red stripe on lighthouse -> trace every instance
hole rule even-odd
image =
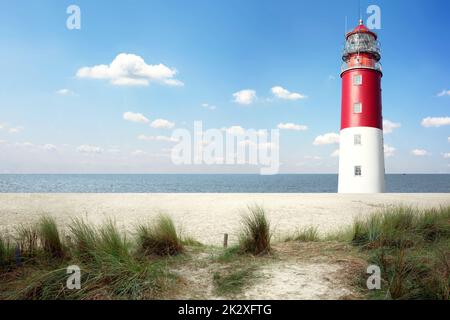
[[[365,68],[349,69],[342,73],[342,93],[341,116],[341,130],[350,127],[370,127],[382,129],[382,111],[381,88],[381,72],[371,69]],[[362,81],[360,85],[356,85],[354,82],[354,75],[362,75]],[[355,113],[354,107],[355,103],[361,103],[361,113]]]

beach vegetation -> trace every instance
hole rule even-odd
[[[268,254],[271,250],[271,240],[272,236],[270,228],[270,224],[262,207],[258,206],[248,206],[249,213],[242,216],[239,244],[242,252],[257,255]]]
[[[383,289],[384,295],[377,294],[377,296],[393,299],[450,299],[450,207],[443,207],[436,209],[425,209],[421,210],[409,207],[393,207],[374,214],[365,219],[359,219],[353,222],[351,243],[367,253],[369,262],[380,267],[383,280]]]
[[[149,256],[153,255],[162,256],[173,256],[182,253],[184,249],[183,241],[180,237],[173,221],[168,215],[160,214],[152,224],[142,224],[137,227],[137,240],[139,251],[144,255]],[[190,243],[194,242],[192,238],[188,239]]]

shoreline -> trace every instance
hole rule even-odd
[[[286,193],[0,193],[0,230],[10,230],[21,224],[32,223],[44,215],[50,215],[62,226],[69,224],[72,218],[81,217],[94,224],[99,224],[112,217],[119,227],[131,232],[136,224],[150,220],[162,212],[169,214],[185,236],[190,236],[207,245],[221,245],[224,233],[230,234],[230,244],[237,241],[240,217],[249,205],[259,205],[266,209],[268,217],[275,230],[275,237],[287,236],[302,228],[312,226],[317,227],[320,234],[336,231],[351,224],[355,218],[368,215],[387,206],[405,205],[421,208],[437,207],[450,204],[450,193],[414,193],[356,194]]]

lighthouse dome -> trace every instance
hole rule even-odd
[[[362,20],[360,18],[359,23],[360,24],[351,31],[346,34],[346,39],[348,39],[351,35],[359,33],[363,33],[370,34],[376,40],[377,40],[377,36],[376,33],[373,32],[364,25]]]
[[[360,24],[356,28],[350,32],[346,34],[346,40],[345,47],[343,53],[343,60],[347,61],[351,55],[365,53],[372,55],[375,60],[378,61],[381,59],[381,54],[379,44],[377,40],[377,35],[366,27],[360,19]]]

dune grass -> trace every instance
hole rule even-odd
[[[22,259],[31,259],[35,258],[38,253],[39,249],[39,233],[37,227],[33,226],[20,225],[15,229],[16,238],[15,236],[16,243],[20,251]]]
[[[95,226],[81,219],[74,219],[63,234],[50,217],[42,217],[36,225],[18,226],[13,236],[0,235],[0,299],[145,299],[166,298],[179,282],[179,276],[172,271],[174,264],[183,263],[183,259],[193,252],[202,253],[214,252],[206,263],[217,264],[211,280],[218,295],[233,296],[239,294],[256,278],[258,267],[277,255],[261,256],[272,252],[271,243],[272,231],[264,210],[254,205],[242,218],[238,244],[225,249],[216,248],[212,252],[191,237],[182,238],[170,217],[162,214],[150,223],[138,225],[134,237],[128,238],[111,219],[99,226]],[[381,268],[382,289],[369,292],[367,297],[374,299],[450,299],[450,207],[422,210],[406,207],[396,207],[383,210],[364,219],[357,219],[350,227],[332,235],[320,237],[316,228],[312,227],[300,230],[286,240],[303,242],[320,241],[331,241],[345,244],[367,260],[367,264],[376,264]],[[69,291],[65,286],[67,278],[66,267],[73,264],[78,265],[82,273],[82,289]],[[362,269],[359,279],[361,291],[368,292],[365,286],[367,276]]]
[[[316,242],[321,240],[320,236],[319,235],[317,227],[311,226],[299,230],[292,235],[285,238],[284,241],[286,242],[290,241],[311,242]]]
[[[450,207],[444,207],[437,209],[420,210],[409,207],[395,207],[373,215],[364,220],[358,220],[354,222],[351,232],[351,243],[365,251],[369,254],[369,263],[378,265],[382,271],[384,297],[395,299],[450,299]]]
[[[244,288],[247,285],[254,279],[255,266],[249,265],[251,266],[245,266],[236,270],[233,270],[225,272],[215,272],[213,276],[213,280],[217,294],[222,295],[231,295],[240,293]]]
[[[8,237],[1,235],[0,236],[0,271],[2,271],[9,270],[15,263],[15,249],[11,241]]]
[[[184,251],[184,247],[183,242],[179,236],[174,223],[169,216],[161,214],[156,219],[153,224],[142,224],[137,227],[137,237],[138,247],[141,253],[148,256],[154,255],[161,256],[170,256],[179,254]],[[188,240],[192,243],[193,239],[192,238]]]
[[[63,240],[55,223],[51,218],[42,217],[34,227],[26,226],[20,226],[17,230],[18,234],[15,239],[21,250],[19,254],[27,256],[20,267],[14,264],[14,245],[4,237],[0,237],[0,267],[7,272],[15,268],[20,271],[21,277],[12,276],[9,280],[0,279],[0,281],[9,281],[0,292],[0,298],[15,299],[151,299],[163,297],[175,284],[178,278],[175,274],[169,271],[167,263],[164,259],[143,259],[138,244],[140,239],[128,240],[123,232],[119,230],[113,220],[108,220],[98,228],[81,219],[74,219],[68,229],[67,237]],[[82,288],[78,290],[69,290],[66,286],[68,265],[76,265],[80,267],[82,276]],[[152,234],[173,236],[173,223],[168,216],[157,220],[152,229]],[[161,247],[167,238],[159,237],[159,253],[175,253],[171,240],[165,247]],[[177,236],[176,246],[177,253],[182,252],[181,242]],[[191,243],[196,241],[190,237]]]
[[[39,220],[38,225],[38,234],[41,245],[43,250],[45,254],[52,258],[62,258],[65,254],[62,242],[60,238],[60,233],[54,219],[50,217],[44,216]]]
[[[270,224],[266,217],[264,209],[258,206],[248,207],[249,213],[242,217],[241,225],[242,227],[240,235],[239,243],[242,253],[250,253],[255,255],[268,254],[271,250],[271,240],[272,236],[270,228]]]

